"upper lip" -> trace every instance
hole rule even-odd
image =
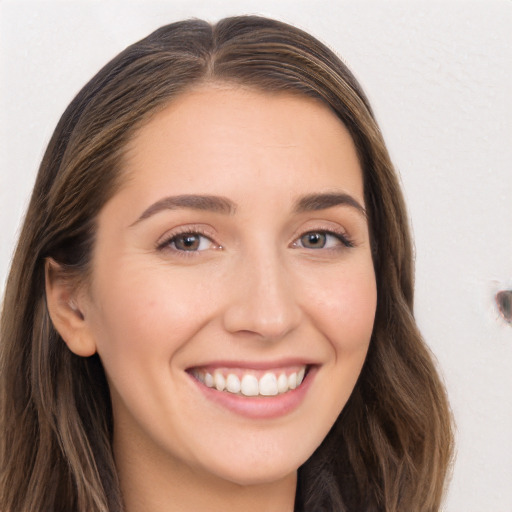
[[[191,366],[187,369],[190,370],[196,368],[232,368],[252,370],[271,370],[285,368],[295,366],[311,366],[317,364],[312,359],[298,358],[294,357],[268,361],[229,360],[221,360],[209,361]]]

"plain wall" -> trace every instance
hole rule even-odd
[[[512,76],[512,2],[508,0],[468,1],[322,1],[176,0],[164,2],[74,1],[0,1],[0,291],[7,275],[11,255],[39,162],[60,114],[83,84],[107,61],[127,45],[161,25],[192,16],[214,21],[227,15],[252,13],[272,16],[310,31],[340,54],[359,78],[373,105],[393,159],[401,175],[415,237],[417,271],[415,316],[437,360],[446,382],[457,425],[457,458],[445,508],[449,512],[512,512],[512,327],[500,318],[493,297],[497,290],[512,287]]]

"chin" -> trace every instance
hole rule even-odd
[[[298,468],[310,457],[314,450],[314,445],[307,452],[304,445],[300,451],[296,447],[268,445],[263,445],[251,451],[245,450],[237,450],[234,446],[229,455],[219,460],[218,454],[213,454],[210,460],[203,458],[201,464],[204,470],[228,482],[241,486],[267,485],[291,478],[295,479]]]
[[[217,476],[223,480],[242,487],[253,486],[265,486],[280,482],[289,478],[295,478],[298,468],[295,464],[286,466],[279,464],[267,464],[266,466],[257,467],[246,465],[248,467],[235,469],[233,468],[224,468],[217,473]]]

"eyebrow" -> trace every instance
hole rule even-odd
[[[149,206],[132,225],[134,225],[141,221],[146,219],[164,210],[189,209],[203,211],[207,211],[224,214],[233,214],[236,210],[236,206],[233,202],[226,198],[218,196],[202,195],[181,195],[177,196],[169,196],[161,199]]]
[[[170,196],[162,198],[148,207],[132,225],[132,226],[164,210],[189,209],[203,211],[208,211],[228,215],[236,213],[236,205],[230,200],[224,197],[207,195],[180,195],[178,196]],[[293,209],[294,213],[302,213],[310,211],[317,211],[326,209],[337,206],[350,206],[366,217],[366,210],[358,201],[348,194],[344,193],[315,193],[300,197],[296,202]]]
[[[365,208],[353,197],[350,194],[333,192],[331,193],[316,193],[307,195],[300,198],[296,201],[294,209],[295,213],[302,213],[312,211],[322,210],[337,206],[348,206],[353,208],[366,217],[367,215]]]

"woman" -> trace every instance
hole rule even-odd
[[[452,449],[450,416],[444,389],[414,321],[412,251],[404,204],[396,176],[366,97],[350,72],[332,52],[306,33],[282,23],[257,17],[223,19],[213,27],[202,21],[187,21],[163,27],[118,55],[85,86],[65,112],[44,155],[6,289],[1,331],[2,419],[2,470],[0,508],[6,511],[265,510],[430,511],[439,509]]]

